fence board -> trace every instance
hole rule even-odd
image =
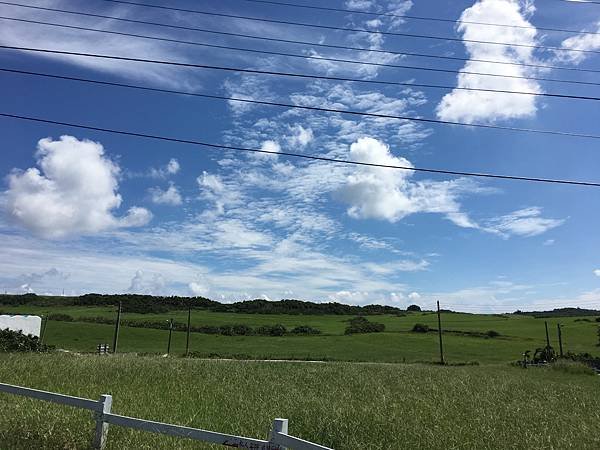
[[[272,438],[272,442],[291,449],[296,450],[332,450],[334,449],[317,444],[292,436],[282,433],[274,433]]]
[[[40,400],[62,404],[78,408],[88,409],[89,410],[98,411],[101,406],[98,402],[93,400],[70,396],[39,390],[0,383],[0,392],[35,398]]]
[[[257,450],[281,450],[280,445],[275,444],[262,440],[231,435],[199,429],[134,418],[119,415],[110,413],[112,414],[105,414],[103,420],[109,424],[178,437],[188,438],[233,447]]]

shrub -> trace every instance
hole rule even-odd
[[[421,333],[425,333],[429,332],[429,326],[424,324],[423,324],[418,323],[413,326],[412,331],[413,332]]]
[[[312,335],[321,334],[321,330],[308,326],[304,325],[302,326],[298,326],[292,329],[291,332],[293,334],[303,334]]]
[[[490,338],[494,338],[500,336],[500,333],[494,330],[490,330],[486,332],[485,335]]]
[[[407,311],[414,312],[420,312],[421,310],[420,306],[414,304],[409,306],[408,305]]]
[[[9,329],[0,330],[0,353],[15,352],[45,352],[50,351],[52,347],[41,344],[38,337],[30,335],[26,335],[21,332],[14,331]]]
[[[54,313],[48,315],[48,320],[72,322],[74,319],[70,315],[61,313]]]
[[[594,320],[597,322],[600,322],[600,317],[598,317]]]
[[[360,316],[350,320],[350,325],[345,329],[345,334],[366,333],[383,332],[385,329],[385,325],[380,323],[372,322],[368,321],[365,317]]]
[[[583,362],[573,361],[563,359],[559,359],[550,365],[551,369],[574,375],[594,375],[596,374],[595,370]]]
[[[256,334],[268,336],[281,336],[285,335],[286,331],[285,325],[277,324],[271,326],[267,325],[259,327],[255,330]]]

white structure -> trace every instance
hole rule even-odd
[[[14,331],[20,331],[24,334],[28,335],[30,334],[34,336],[40,337],[42,318],[38,316],[28,315],[0,315],[0,330],[7,329],[7,328]]]

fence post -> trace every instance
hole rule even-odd
[[[104,414],[107,414],[111,412],[112,400],[112,395],[102,395],[98,402],[99,406],[98,410],[93,414],[96,422],[95,433],[92,448],[99,450],[104,450],[106,444],[109,424],[104,421]]]
[[[272,430],[269,439],[272,443],[277,433],[288,434],[288,419],[275,418],[273,422]],[[277,447],[282,450],[286,450],[286,447]]]

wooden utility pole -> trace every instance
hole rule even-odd
[[[557,322],[558,338],[559,342],[559,346],[560,356],[563,357],[563,352],[562,335],[561,324]]]
[[[118,338],[120,326],[120,319],[121,315],[122,305],[121,301],[119,301],[117,316],[113,340],[113,353],[117,353],[118,343]]]
[[[438,300],[437,302],[437,306],[438,326],[439,341],[440,357],[440,362],[443,366],[445,364],[443,350],[442,329],[441,320],[440,305]]]
[[[189,352],[190,333],[191,313],[191,306],[189,306],[188,313],[187,329],[186,346],[185,356],[188,356]]]
[[[167,351],[167,355],[171,354],[170,353],[171,345],[172,333],[173,325],[173,321],[171,318],[169,321],[169,334]]]

